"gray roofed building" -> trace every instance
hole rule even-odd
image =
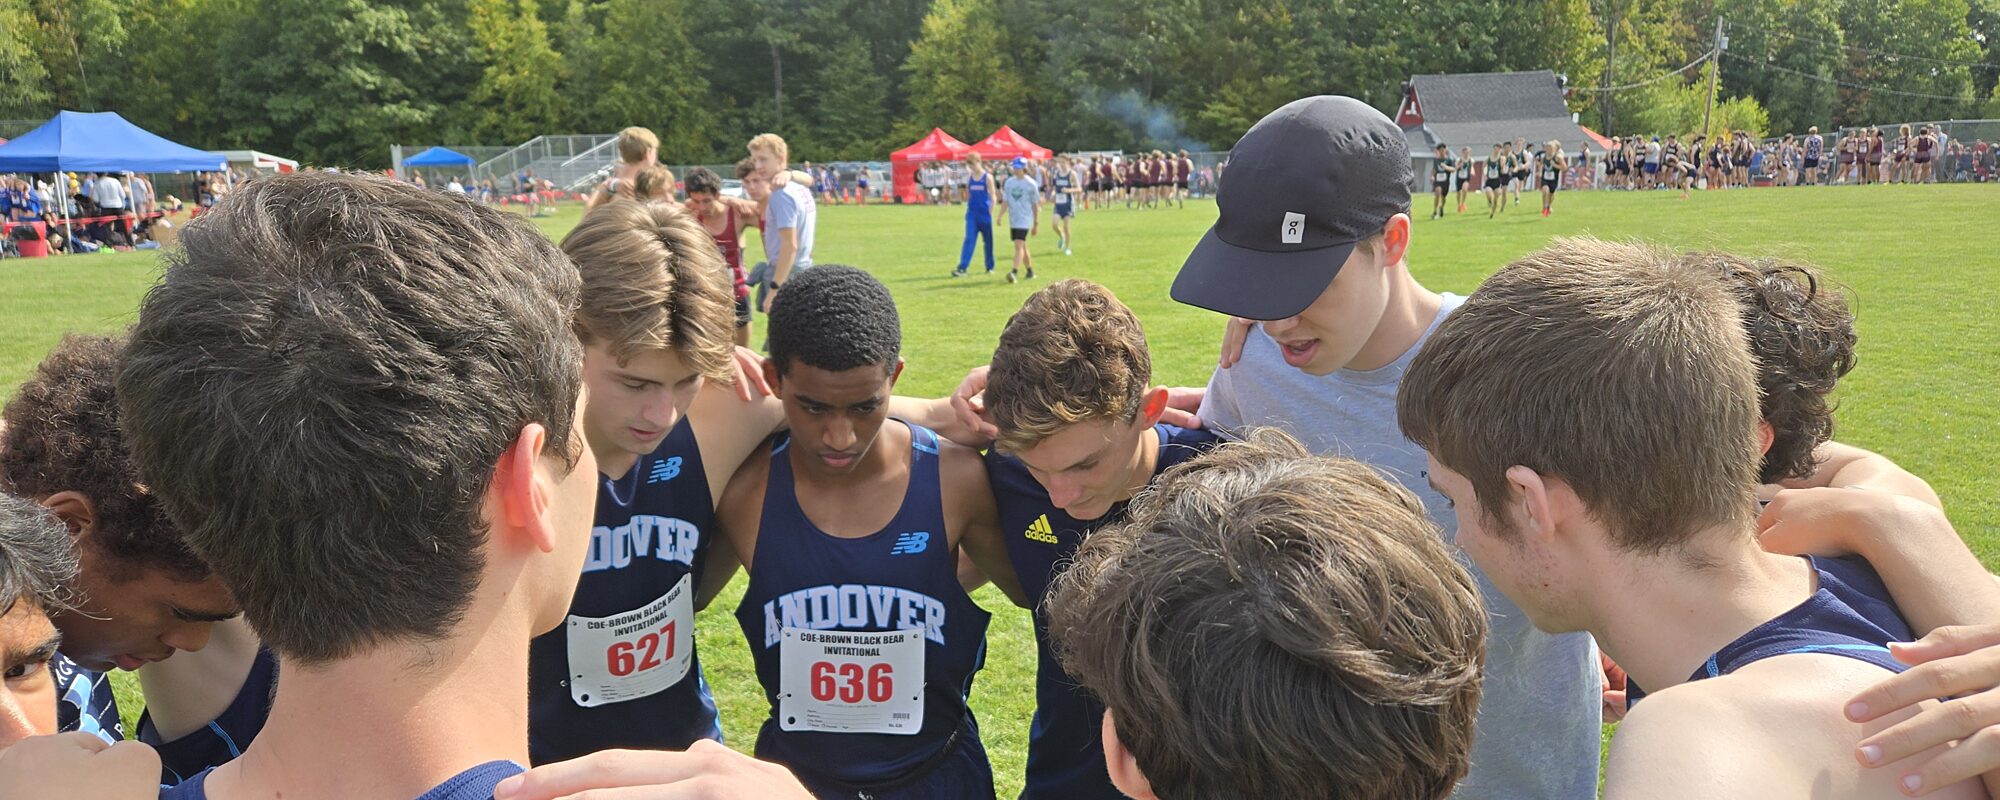
[[[1587,144],[1602,149],[1576,122],[1565,102],[1562,81],[1550,70],[1517,72],[1413,76],[1405,86],[1405,94],[1396,118],[1408,138],[1412,158],[1418,161],[1416,175],[1425,176],[1418,190],[1428,190],[1427,171],[1436,145],[1443,143],[1456,155],[1462,147],[1471,147],[1475,157],[1484,157],[1495,143],[1522,138],[1536,148],[1550,140],[1559,140],[1566,151],[1576,154]]]

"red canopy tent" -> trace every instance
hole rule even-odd
[[[921,203],[920,189],[916,184],[915,175],[918,165],[932,161],[957,160],[972,148],[939,128],[935,128],[918,142],[891,154],[893,195],[902,203]]]
[[[1034,160],[1045,160],[1052,157],[1052,151],[1029,140],[1007,125],[1003,125],[989,136],[972,146],[972,150],[986,160],[1005,161],[1017,157],[1024,157]]]

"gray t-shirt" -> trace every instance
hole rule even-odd
[[[775,263],[780,249],[778,231],[787,228],[796,228],[796,258],[792,266],[793,272],[811,267],[816,225],[816,201],[808,188],[797,183],[788,183],[783,190],[772,193],[768,203],[762,235],[767,260]]]
[[[1490,616],[1487,669],[1470,773],[1453,794],[1455,800],[1590,800],[1596,794],[1601,736],[1601,670],[1594,644],[1586,633],[1552,635],[1539,631],[1467,558],[1460,556],[1476,577]],[[1422,343],[1386,366],[1368,371],[1341,370],[1326,376],[1312,376],[1286,364],[1276,344],[1258,328],[1249,335],[1239,364],[1213,374],[1199,414],[1208,427],[1221,431],[1253,425],[1277,426],[1301,441],[1311,452],[1350,457],[1367,463],[1416,494],[1450,541],[1456,537],[1456,520],[1446,501],[1428,485],[1426,452],[1401,434],[1396,415],[1397,386]],[[1464,298],[1448,294],[1424,339]]]
[[[1040,187],[1034,179],[1023,176],[1012,176],[1005,181],[1003,191],[1010,228],[1024,230],[1032,228],[1035,222],[1036,206],[1040,199]]]

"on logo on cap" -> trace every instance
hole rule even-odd
[[[1281,232],[1281,242],[1287,244],[1297,244],[1303,242],[1303,229],[1305,222],[1305,215],[1294,212],[1285,212]]]

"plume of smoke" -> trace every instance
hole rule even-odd
[[[1091,87],[1084,95],[1087,105],[1094,108],[1106,118],[1122,126],[1135,134],[1142,144],[1162,149],[1200,152],[1210,150],[1207,145],[1188,136],[1178,116],[1171,111],[1142,97],[1136,90],[1128,89],[1110,93]]]

